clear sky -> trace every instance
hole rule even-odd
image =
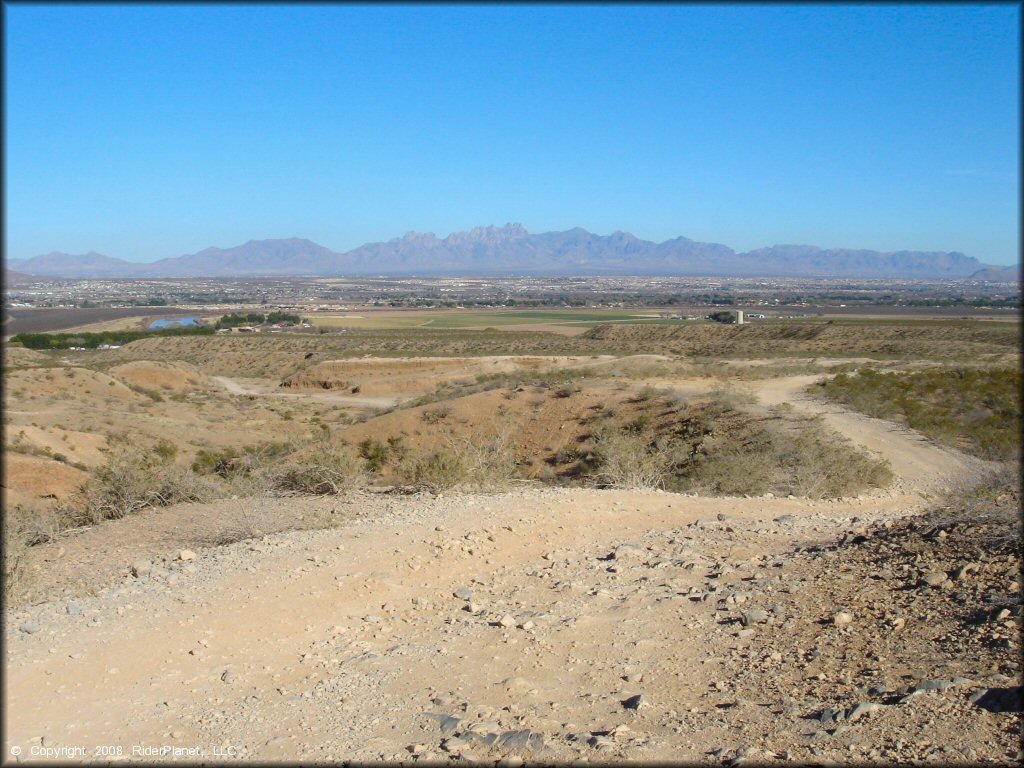
[[[531,233],[582,227],[602,235],[621,229],[655,242],[682,235],[743,250],[780,243],[879,249],[959,250],[992,264],[1019,260],[1020,14],[1019,5],[472,5],[34,5],[5,3],[5,253],[17,259],[54,251],[99,253],[140,262],[269,237],[305,237],[339,251],[417,230],[445,235],[480,225],[522,222]]]

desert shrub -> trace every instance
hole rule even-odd
[[[448,418],[451,412],[451,407],[445,404],[432,409],[424,410],[421,414],[421,419],[426,423],[431,424],[435,424]]]
[[[163,395],[158,391],[135,384],[131,382],[125,382],[126,386],[133,391],[149,398],[155,402],[162,402],[164,399]]]
[[[356,490],[365,486],[367,479],[364,462],[347,446],[321,439],[269,468],[272,486],[277,490],[319,495],[336,494]]]
[[[803,427],[794,435],[775,440],[782,465],[790,470],[792,481],[791,493],[812,498],[849,496],[858,493],[866,488],[887,486],[892,480],[893,474],[888,462],[874,457],[836,433],[827,432],[823,427],[815,423]]]
[[[627,423],[623,428],[626,432],[641,433],[648,430],[651,426],[652,418],[649,413],[641,413]]]
[[[762,494],[772,488],[777,464],[770,450],[771,438],[764,430],[760,430],[741,443],[725,438],[708,437],[701,442],[700,448],[683,467],[674,485],[699,492],[729,495]]]
[[[405,445],[403,436],[399,435],[386,438],[389,451],[395,458],[395,460],[400,462],[406,458],[409,452],[409,448]]]
[[[153,451],[162,461],[173,461],[177,454],[178,450],[178,446],[171,441],[161,437],[154,446]]]
[[[204,475],[217,474],[223,476],[227,474],[229,467],[240,457],[240,452],[232,448],[216,450],[199,449],[191,466],[192,471]]]
[[[556,464],[570,464],[583,458],[583,454],[579,448],[570,445],[559,450],[551,456],[549,463]]]
[[[4,518],[5,529],[16,539],[20,538],[25,546],[30,547],[54,541],[65,530],[69,527],[66,513],[62,505],[51,507],[38,507],[32,504],[24,505],[19,504],[6,511]]]
[[[359,446],[359,456],[364,459],[366,463],[367,470],[371,472],[378,472],[386,463],[390,452],[389,445],[373,438],[368,437],[361,442]]]
[[[505,428],[492,432],[482,429],[475,429],[470,434],[456,435],[448,434],[443,437],[444,448],[427,456],[412,457],[407,455],[398,464],[397,473],[404,482],[415,487],[436,491],[459,486],[481,491],[492,491],[504,489],[516,473],[516,463],[509,444],[509,429]]]
[[[710,410],[719,415],[734,412],[741,411],[746,407],[757,403],[757,398],[753,394],[735,387],[726,385],[715,389],[710,394]]]
[[[604,485],[621,488],[658,488],[664,485],[670,474],[669,452],[637,434],[618,430],[609,426],[594,436],[594,452],[587,468],[597,481]]]
[[[647,402],[653,398],[658,394],[658,390],[649,385],[645,385],[642,389],[637,392],[632,399],[632,402],[639,403]]]
[[[439,451],[427,457],[422,457],[407,461],[399,467],[399,473],[405,482],[417,487],[433,491],[437,491],[455,487],[468,478],[468,470],[463,459],[453,453],[446,451]]]
[[[677,414],[681,414],[685,413],[689,405],[689,399],[686,395],[679,393],[673,393],[668,399],[668,406]]]
[[[459,458],[467,469],[467,476],[463,484],[474,489],[484,491],[492,491],[504,489],[516,473],[516,464],[510,443],[510,430],[507,426],[492,433],[479,429],[458,438],[450,437],[446,440],[448,451]]]
[[[887,462],[873,456],[836,433],[826,429],[818,420],[805,419],[759,428],[730,436],[703,436],[689,456],[675,462],[674,475],[667,486],[672,489],[732,495],[773,493],[798,495],[813,498],[849,496],[870,488],[884,487],[892,481],[892,472]]]
[[[107,519],[118,519],[148,507],[168,505],[185,502],[206,502],[220,495],[220,489],[209,480],[174,464],[154,453],[140,455],[128,446],[115,446],[105,465],[95,469],[72,504],[72,509],[76,508],[81,522],[97,522]]]
[[[39,536],[39,512],[19,505],[5,511],[3,519],[3,559],[4,595],[9,600],[23,590],[29,581],[31,573],[27,562],[30,547],[35,543],[41,543]]]
[[[295,444],[285,441],[270,441],[238,448],[231,447],[220,449],[199,449],[191,466],[192,472],[203,475],[217,475],[223,478],[245,475],[258,471],[292,453],[298,448]]]

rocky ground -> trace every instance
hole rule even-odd
[[[137,564],[100,595],[44,603],[7,616],[7,750],[20,746],[22,759],[60,747],[113,745],[129,758],[133,747],[176,747],[258,760],[367,761],[667,760],[688,762],[926,760],[1006,763],[1020,760],[1018,500],[1011,486],[966,519],[960,506],[916,516],[926,505],[892,493],[835,502],[782,499],[709,499],[653,492],[540,490],[433,498],[369,496],[346,500],[353,522],[336,530],[292,532]]]

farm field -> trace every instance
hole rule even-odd
[[[497,328],[505,326],[530,326],[539,329],[545,326],[580,325],[585,329],[601,323],[616,322],[672,322],[661,318],[657,312],[603,310],[599,311],[566,309],[568,310],[521,310],[499,311],[469,310],[432,310],[426,311],[406,310],[398,311],[372,310],[357,314],[332,315],[319,313],[312,314],[311,318],[315,326],[378,329],[409,328],[413,327],[446,329]]]

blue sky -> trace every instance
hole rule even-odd
[[[581,227],[603,235],[621,229],[656,242],[681,235],[743,250],[779,243],[880,249],[958,250],[993,264],[1019,260],[1020,8],[1016,5],[654,5],[650,6],[58,5],[6,4],[5,13],[5,253],[18,259],[56,250],[146,261],[269,237],[306,237],[339,251],[417,230],[445,235],[483,224],[523,223],[531,233]]]

